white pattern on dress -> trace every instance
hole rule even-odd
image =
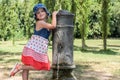
[[[46,54],[47,53],[48,45],[48,40],[40,36],[36,35],[32,35],[31,39],[30,39],[26,45],[26,47],[27,47],[34,50],[34,51],[39,53],[42,54]]]

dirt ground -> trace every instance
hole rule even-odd
[[[105,67],[100,66],[100,64],[106,64],[104,63],[96,63],[92,62],[94,63],[89,63],[85,64],[87,63],[82,63],[82,65],[76,65],[76,67],[73,71],[73,73],[77,80],[120,80],[120,75],[113,75],[113,74],[109,72],[111,68],[112,70],[115,69],[117,68],[115,67],[113,67],[117,65],[118,67],[120,64],[120,63],[114,63],[110,64],[113,66],[106,65]],[[50,71],[30,71],[29,80],[53,80],[51,79],[52,77],[52,70]],[[3,66],[0,66],[0,72],[1,70],[0,75],[0,80],[22,80],[21,76],[21,72],[17,73],[14,77],[9,77],[9,73],[12,67],[13,66],[6,66],[6,68],[4,64]],[[119,66],[117,70],[120,70]]]

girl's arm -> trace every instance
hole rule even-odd
[[[40,29],[41,28],[54,29],[56,26],[56,19],[57,11],[54,11],[52,14],[52,20],[51,24],[44,21],[37,21],[36,23],[36,27]]]

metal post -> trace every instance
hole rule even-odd
[[[52,54],[53,52],[52,61],[53,77],[54,80],[76,80],[76,79],[73,74],[72,72],[75,67],[73,60],[73,33],[74,29],[73,22],[74,15],[73,14],[69,12],[64,10],[60,10],[58,14],[57,15],[57,27],[53,32],[53,48],[52,52],[53,50]]]

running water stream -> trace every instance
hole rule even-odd
[[[59,80],[59,53],[57,56],[57,80]]]

